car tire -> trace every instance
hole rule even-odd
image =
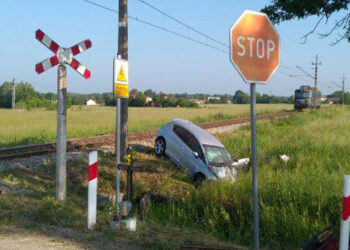
[[[166,142],[164,138],[162,137],[158,137],[155,142],[155,146],[154,147],[156,156],[159,157],[163,156],[165,154],[166,146]]]
[[[202,185],[203,181],[205,181],[206,178],[205,177],[202,173],[197,173],[194,177],[194,185],[197,189],[198,188]]]

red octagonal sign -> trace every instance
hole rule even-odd
[[[280,57],[280,42],[279,36],[266,14],[252,11],[245,11],[240,17],[230,30],[230,59],[245,81],[249,83],[267,83],[270,78],[277,69],[279,65]]]

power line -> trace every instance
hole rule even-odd
[[[227,48],[229,48],[229,46],[227,44],[223,43],[212,37],[188,25],[176,18],[172,16],[171,16],[165,12],[143,0],[136,0],[143,4],[149,7],[165,16],[174,21],[199,34],[210,40],[223,46]]]
[[[296,66],[298,69],[307,74],[310,78],[315,79],[315,77],[313,76],[305,70],[299,66]]]
[[[96,6],[109,11],[113,12],[118,14],[119,12],[111,8],[107,7],[103,5],[101,5],[97,3],[87,0],[82,0],[88,3]]]
[[[226,11],[234,16],[236,16],[236,14],[239,16],[240,14],[239,13],[235,13],[233,11],[231,8],[227,7],[227,5],[223,3],[219,0],[216,0]]]
[[[129,18],[133,20],[147,25],[167,32],[177,36],[191,41],[202,45],[228,54],[229,53],[228,51],[212,45],[210,45],[197,39],[191,37],[166,28],[162,27],[158,25],[136,17],[128,15],[128,19]],[[89,0],[82,0],[84,1],[95,6],[109,11],[114,13],[118,13],[119,12],[115,10],[99,4]]]

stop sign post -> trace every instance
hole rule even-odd
[[[258,204],[258,178],[256,138],[256,83],[266,84],[277,69],[280,61],[280,47],[279,49],[280,40],[279,35],[270,21],[266,14],[252,11],[245,11],[230,29],[230,60],[242,77],[245,82],[250,84],[251,116],[251,131],[252,163],[253,167],[252,171],[253,197],[254,236],[254,243],[255,249],[259,249],[259,227]]]

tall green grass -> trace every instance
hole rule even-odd
[[[297,248],[327,226],[332,226],[337,234],[339,229],[342,193],[342,182],[343,174],[350,173],[350,108],[342,109],[338,108],[307,113],[270,122],[266,121],[258,123],[258,142],[260,237],[262,245],[278,249]],[[239,180],[234,184],[227,182],[207,182],[190,197],[181,201],[164,205],[155,205],[149,219],[165,224],[173,224],[184,227],[198,228],[219,238],[243,244],[252,244],[253,219],[252,215],[251,172],[239,172]],[[231,153],[235,153],[239,157],[247,157],[250,144],[250,127],[245,127],[237,132],[222,135],[220,139]],[[280,154],[287,154],[291,160],[285,166],[279,158]]]

